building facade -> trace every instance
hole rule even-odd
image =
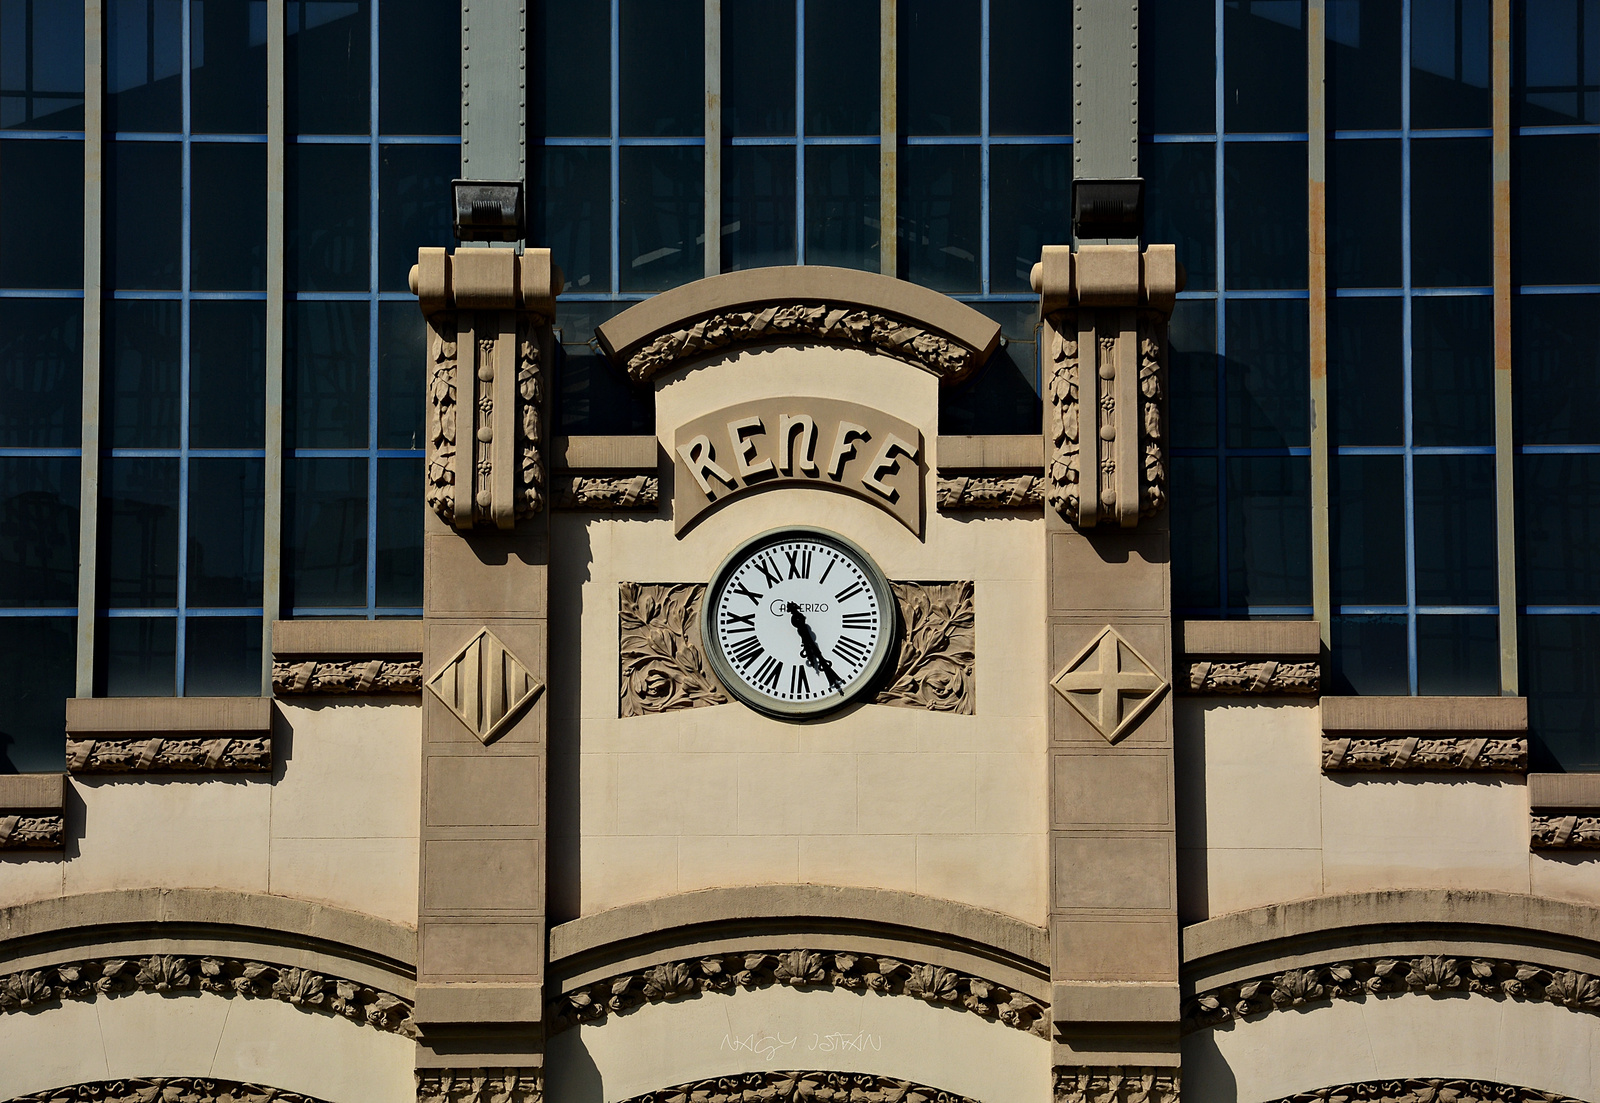
[[[1600,14],[1577,0],[461,0],[0,0],[0,1050],[0,1100],[606,1103],[783,1100],[1116,1103],[1313,1100],[1600,1100],[1600,505]]]

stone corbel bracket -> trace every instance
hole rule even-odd
[[[938,477],[937,483],[938,507],[945,511],[1038,511],[1044,502],[1044,469],[1042,444],[1038,435],[1022,436],[940,436],[937,441]]]
[[[217,698],[69,698],[66,703],[66,767],[70,774],[189,773],[270,772],[273,764],[272,739],[273,706],[270,697],[221,697]]]
[[[1324,772],[1437,770],[1474,773],[1526,771],[1528,755],[1526,698],[1516,697],[1323,697],[1322,702],[1322,763]]]
[[[1164,418],[1168,319],[1185,277],[1172,245],[1150,245],[1141,253],[1136,245],[1084,245],[1075,253],[1067,246],[1046,246],[1030,277],[1046,324],[1042,351],[1048,368],[1046,501],[1067,521],[1084,529],[1111,523],[1128,529],[1159,510],[1166,500],[1166,468]]]
[[[273,691],[276,697],[337,695],[388,695],[421,693],[422,683],[422,628],[420,620],[370,620],[276,621],[273,627]]]
[[[659,474],[657,441],[655,436],[573,436],[557,438],[554,449],[556,471],[552,489],[553,506],[559,510],[655,512],[660,504],[661,484]]]
[[[1535,773],[1527,776],[1530,807],[1530,847],[1535,850],[1552,851],[1575,851],[1585,857],[1600,857],[1600,774],[1557,774]]]
[[[64,796],[65,774],[20,774],[0,776],[0,852],[37,852],[44,854],[63,850],[65,837]]]
[[[454,251],[424,247],[410,273],[410,286],[429,325],[426,493],[429,505],[445,523],[463,531],[484,524],[506,530],[543,508],[546,490],[543,431],[548,328],[563,281],[547,250],[465,247]]]
[[[1182,655],[1186,676],[1179,679],[1180,691],[1195,695],[1319,695],[1321,687],[1320,630],[1316,621],[1184,621],[1178,626],[1176,651]]]

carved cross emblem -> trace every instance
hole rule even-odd
[[[1115,744],[1158,699],[1168,684],[1145,658],[1112,627],[1108,625],[1052,679],[1052,687],[1111,743]]]
[[[488,745],[513,722],[525,706],[537,698],[544,687],[489,629],[483,628],[429,679],[427,686],[483,744]]]

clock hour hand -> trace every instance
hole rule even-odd
[[[787,606],[791,621],[801,639],[802,652],[808,664],[825,674],[832,686],[842,689],[843,683],[830,663],[822,653],[813,632],[797,604],[790,601]]]

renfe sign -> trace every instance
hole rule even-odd
[[[913,532],[921,534],[924,461],[921,435],[916,427],[873,408],[841,400],[811,397],[757,399],[708,413],[677,428],[674,438],[675,468],[674,505],[675,531],[681,532],[710,506],[740,495],[780,486],[817,486],[841,491],[860,497],[894,515]]]

